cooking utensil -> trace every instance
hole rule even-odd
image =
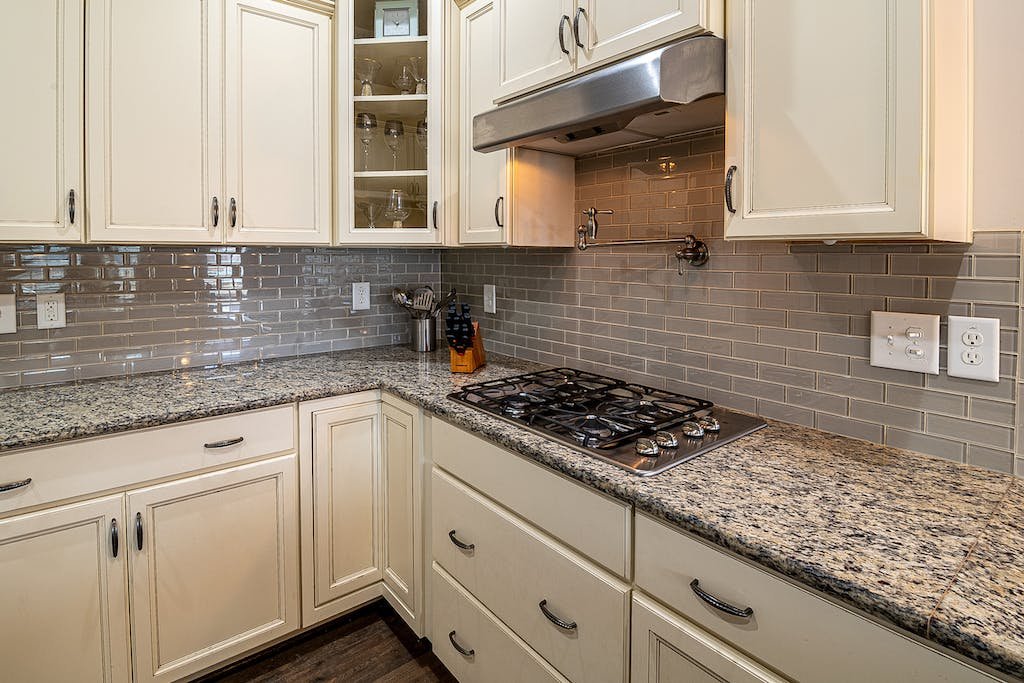
[[[434,303],[434,293],[431,287],[426,286],[415,289],[412,299],[412,308],[417,311],[431,311]]]
[[[400,306],[406,308],[410,308],[412,304],[409,297],[408,293],[398,288],[393,288],[392,293],[393,301]]]

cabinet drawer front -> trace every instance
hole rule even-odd
[[[433,585],[434,606],[432,611],[433,651],[452,674],[462,683],[488,683],[501,680],[510,683],[539,683],[545,681],[565,682],[566,680],[436,564],[434,564]],[[459,653],[456,646],[464,651]]]
[[[578,681],[620,681],[625,678],[626,640],[629,605],[629,587],[541,534],[443,472],[434,469],[432,486],[433,498],[432,541],[435,560],[480,601],[566,677]],[[575,628],[562,628],[554,620],[575,624]],[[456,543],[474,546],[471,550],[459,547]]]
[[[630,511],[628,505],[596,492],[445,422],[435,419],[432,425],[432,456],[435,463],[476,489],[486,492],[488,496],[623,578],[630,577]]]
[[[271,454],[292,451],[295,447],[295,404],[288,405],[136,431],[0,455],[0,483],[16,482],[31,478],[31,484],[0,494],[0,515],[19,509],[103,491],[120,489],[143,482],[209,468]]]
[[[705,628],[798,681],[860,682],[869,680],[939,682],[990,681],[994,679],[924,645],[712,547],[644,514],[636,515],[636,586]],[[754,610],[749,620],[730,616],[701,600],[690,586],[695,578],[699,588],[731,605]]]

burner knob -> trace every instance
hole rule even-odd
[[[707,432],[719,432],[721,428],[718,420],[713,415],[708,415],[699,419],[698,421],[701,427]]]
[[[703,437],[705,433],[705,429],[700,423],[692,421],[683,422],[682,431],[685,436],[692,438],[698,438]]]
[[[658,446],[665,448],[675,448],[678,444],[678,440],[672,433],[665,431],[658,431],[655,435],[655,440]]]
[[[647,438],[639,438],[636,443],[635,448],[637,454],[646,457],[654,457],[658,455],[660,449],[658,445],[654,440]]]

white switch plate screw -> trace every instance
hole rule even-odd
[[[13,294],[4,294],[0,296],[0,334],[16,333],[17,329],[16,306],[16,296]]]
[[[999,318],[981,318],[958,316],[949,316],[948,327],[947,371],[950,376],[994,382],[999,382]]]
[[[939,335],[939,316],[933,315],[871,311],[870,365],[875,366],[938,375]]]
[[[496,313],[496,290],[495,285],[491,284],[483,286],[483,306],[484,312],[493,314]]]
[[[38,329],[49,329],[66,327],[66,318],[65,297],[63,293],[54,293],[50,294],[41,294],[37,295],[37,325]]]
[[[367,282],[352,283],[352,311],[370,310],[370,284]]]

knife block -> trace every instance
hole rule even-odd
[[[486,357],[481,334],[479,328],[479,323],[475,322],[473,324],[474,333],[473,340],[473,346],[461,353],[450,347],[450,364],[451,372],[456,373],[471,373],[475,371],[486,363]]]

